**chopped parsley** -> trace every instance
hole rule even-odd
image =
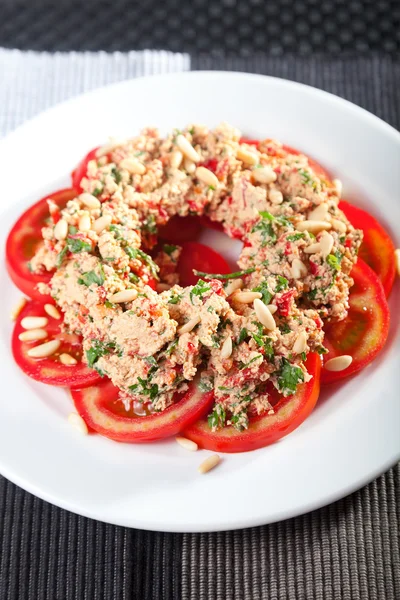
[[[115,239],[119,240],[124,239],[122,235],[122,230],[121,226],[115,224],[111,224],[109,227],[109,230],[114,233]]]
[[[80,278],[78,278],[78,283],[82,285],[84,285],[88,287],[93,284],[96,284],[100,286],[103,285],[104,281],[105,281],[104,276],[104,274],[101,269],[99,276],[94,270],[83,273],[82,274]]]
[[[103,188],[97,187],[96,187],[94,191],[92,193],[93,196],[97,197],[103,192]]]
[[[202,300],[204,294],[209,291],[211,290],[211,286],[207,283],[201,279],[199,279],[197,283],[192,289],[189,294],[192,305],[193,303],[193,297],[196,296],[200,298]]]
[[[262,294],[262,300],[265,304],[269,304],[272,298],[273,294],[269,291],[267,282],[264,282],[258,286],[257,287],[252,289],[253,292],[257,292]]]
[[[275,243],[277,239],[277,235],[274,228],[274,223],[280,226],[289,227],[293,227],[289,220],[285,216],[280,216],[276,217],[267,211],[259,211],[261,219],[251,230],[252,233],[259,231],[261,235],[262,239],[261,247],[264,247],[269,244]]]
[[[168,301],[169,304],[178,304],[181,300],[183,296],[183,294],[178,294],[174,292],[173,294]]]
[[[176,339],[171,342],[167,347],[164,353],[165,353],[166,356],[170,356],[174,349],[177,347],[179,340],[177,337]]]
[[[122,176],[119,170],[115,167],[113,167],[111,171],[111,175],[114,179],[117,185],[121,182],[122,178]]]
[[[143,360],[147,363],[153,366],[158,368],[158,364],[157,361],[154,356],[147,356],[149,357],[144,357]]]
[[[232,416],[230,419],[232,426],[240,432],[248,428],[249,422],[249,421],[248,417],[245,411],[244,411]]]
[[[239,344],[246,340],[247,337],[248,339],[249,334],[247,329],[246,328],[242,328],[239,335],[237,344],[238,343]]]
[[[170,256],[177,250],[178,250],[178,246],[171,244],[164,244],[163,247],[163,251]]]
[[[283,323],[279,325],[279,330],[280,328],[281,333],[286,334],[290,333],[291,331],[291,330],[290,326],[286,323]]]
[[[287,239],[289,241],[294,242],[305,238],[305,234],[301,232],[300,232],[287,236],[286,240]]]
[[[69,234],[71,235],[75,235],[78,231],[78,230],[75,226],[71,225],[69,225],[68,230]]]
[[[277,282],[276,293],[277,293],[285,289],[287,289],[288,285],[288,281],[285,277],[278,275],[277,278]]]
[[[315,348],[315,351],[320,355],[328,353],[328,350],[323,346],[319,346]]]
[[[311,185],[315,184],[314,180],[309,172],[303,169],[298,169],[298,171],[302,179],[302,182],[307,185]]]
[[[206,377],[202,377],[199,382],[198,385],[199,390],[203,392],[208,392],[212,390],[214,385],[212,380]]]
[[[157,229],[156,220],[154,215],[148,215],[148,217],[143,221],[142,225],[142,229],[146,232],[150,234],[157,234]]]
[[[318,288],[315,288],[311,290],[306,294],[309,300],[315,300],[318,293]]]
[[[297,366],[293,365],[286,359],[282,357],[282,365],[278,373],[277,379],[277,383],[278,389],[284,396],[290,395],[296,392],[297,386],[299,383],[304,382],[304,374],[301,368]]]
[[[197,276],[206,279],[213,279],[226,280],[235,279],[245,275],[253,273],[257,269],[253,268],[250,268],[245,270],[235,272],[227,274],[211,274],[193,269],[193,273]]]
[[[67,253],[69,247],[65,246],[64,247],[57,256],[56,263],[56,267],[59,268],[60,268]],[[30,263],[28,263],[28,268],[30,268]]]
[[[224,427],[226,420],[226,412],[221,404],[216,404],[212,412],[208,416],[208,425],[210,429],[214,431],[220,427]]]
[[[147,264],[153,276],[158,279],[158,274],[159,268],[157,264],[153,261],[151,257],[141,250],[137,248],[133,248],[129,246],[125,247],[125,251],[131,259],[140,259]]]
[[[81,239],[77,238],[72,238],[68,237],[67,240],[67,247],[70,252],[76,254],[84,251],[89,252],[93,249],[92,248],[91,244]]]
[[[96,365],[97,361],[103,356],[107,355],[116,350],[116,346],[114,342],[103,342],[99,340],[93,340],[92,345],[86,352],[86,357],[88,362],[88,366],[97,370]]]
[[[138,383],[129,386],[129,390],[135,394],[149,397],[150,401],[152,401],[156,398],[159,393],[159,389],[157,384],[151,384],[152,373],[150,372],[146,380],[138,376]]]
[[[340,261],[337,256],[333,254],[329,254],[326,259],[326,261],[331,268],[335,271],[341,270],[340,269]]]
[[[246,368],[251,364],[258,360],[260,357],[262,360],[263,356],[262,354],[258,354],[249,361],[250,362],[244,363],[240,362],[239,365],[239,370],[242,370]]]

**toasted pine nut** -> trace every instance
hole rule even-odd
[[[233,347],[232,343],[232,339],[229,335],[225,340],[221,348],[221,350],[220,355],[221,359],[226,359],[230,357],[232,353]]]
[[[197,315],[191,319],[185,324],[179,328],[178,327],[177,333],[180,335],[187,333],[193,330],[193,329],[200,321],[200,317],[201,316]]]
[[[277,179],[277,175],[271,167],[266,165],[257,168],[257,167],[253,169],[252,174],[254,179],[259,182],[264,184],[268,184],[273,182]]]
[[[48,324],[48,320],[47,317],[41,317],[31,316],[29,317],[24,317],[21,321],[21,326],[25,329],[35,329],[44,327]]]
[[[44,307],[45,312],[51,317],[58,320],[61,319],[61,314],[55,306],[51,304],[45,304]]]
[[[269,191],[268,196],[269,199],[272,204],[281,204],[283,201],[283,196],[282,192],[276,189],[273,189]]]
[[[295,258],[292,263],[291,267],[291,271],[293,279],[300,279],[301,277],[305,277],[308,273],[308,271],[306,265],[299,259]]]
[[[88,433],[88,428],[85,421],[84,420],[79,414],[73,412],[69,414],[67,419],[70,424],[81,433],[85,435],[89,434]]]
[[[307,336],[305,331],[301,331],[297,337],[294,344],[292,349],[293,353],[298,354],[305,352],[307,345]]]
[[[101,204],[99,200],[93,195],[89,193],[86,192],[79,195],[78,198],[87,208],[92,209],[100,208]]]
[[[28,356],[35,358],[44,358],[52,355],[57,351],[61,344],[60,340],[52,340],[39,345],[32,348],[27,351]]]
[[[243,303],[248,304],[252,303],[254,300],[262,298],[262,294],[260,292],[244,291],[238,291],[233,294],[233,298],[235,301]]]
[[[315,254],[321,252],[321,247],[320,243],[316,242],[316,243],[311,244],[303,250],[307,254]]]
[[[11,320],[15,321],[18,317],[28,300],[24,297],[22,297],[17,303],[12,310],[10,315],[11,319]]]
[[[44,339],[49,336],[48,335],[47,331],[39,328],[40,329],[30,329],[25,331],[20,334],[19,333],[18,339],[21,341],[34,341]]]
[[[353,358],[349,355],[342,355],[336,357],[329,360],[324,364],[324,368],[329,371],[337,372],[342,371],[349,367],[351,365]]]
[[[138,293],[136,289],[132,288],[133,289],[128,289],[118,292],[114,294],[109,297],[109,301],[113,303],[123,303],[132,301],[137,297]]]
[[[145,173],[146,169],[144,165],[139,161],[135,159],[131,158],[124,158],[119,164],[120,167],[127,170],[130,174],[136,174],[141,175]]]
[[[338,197],[341,198],[342,193],[343,189],[343,185],[341,180],[336,178],[331,182],[333,183],[337,193]]]
[[[60,219],[55,226],[53,232],[55,239],[59,240],[59,241],[63,240],[67,237],[68,231],[68,224],[66,220],[64,219]]]
[[[103,215],[94,221],[93,228],[94,231],[98,234],[99,234],[112,223],[112,219],[111,215]]]
[[[198,152],[194,148],[188,140],[188,139],[181,134],[179,134],[176,139],[176,143],[181,152],[189,159],[195,163],[199,162],[201,158]]]
[[[172,168],[178,168],[181,166],[183,159],[183,155],[181,151],[177,150],[177,151],[172,152],[170,156],[170,164]]]
[[[256,315],[259,321],[269,330],[273,330],[277,327],[274,319],[268,307],[259,299],[255,299],[253,304]]]
[[[257,154],[246,149],[240,146],[239,146],[236,153],[237,158],[243,162],[250,165],[254,165],[258,164],[259,160],[258,154]]]
[[[219,455],[217,454],[213,454],[206,459],[200,464],[198,468],[198,472],[201,474],[205,474],[206,473],[215,467],[219,464],[221,460]]]
[[[65,365],[70,366],[76,365],[78,361],[72,356],[70,354],[66,353],[62,353],[59,357],[60,362]]]
[[[347,227],[346,223],[338,219],[332,218],[332,226],[333,228],[341,233],[346,233],[347,231]]]
[[[277,306],[272,304],[268,304],[267,307],[272,315],[276,312],[278,308]]]
[[[243,287],[243,283],[242,279],[238,278],[238,279],[229,280],[224,289],[227,296],[229,296],[235,292],[235,291],[240,289]]]
[[[394,253],[395,257],[396,270],[399,277],[400,275],[400,249],[396,249]]]
[[[210,170],[202,166],[198,166],[196,170],[195,174],[197,178],[198,179],[204,183],[209,186],[216,187],[218,186],[219,181],[215,174]]]
[[[321,234],[319,242],[321,248],[322,256],[325,258],[330,254],[334,244],[334,239],[330,233],[329,235],[329,233],[325,231]]]
[[[308,214],[308,220],[315,221],[321,221],[325,220],[328,214],[328,210],[329,208],[327,204],[326,203],[322,203],[313,210]]]
[[[176,436],[175,439],[177,443],[185,449],[189,451],[197,451],[198,449],[198,444],[193,441],[187,438],[180,436]]]
[[[79,219],[78,225],[78,229],[82,232],[86,232],[90,230],[91,228],[91,220],[89,215],[87,214],[83,214]]]
[[[297,223],[296,228],[297,230],[302,232],[304,231],[308,231],[312,233],[318,233],[323,230],[330,230],[332,226],[330,222],[324,220],[318,221],[305,220]]]
[[[188,174],[192,174],[195,172],[196,168],[196,163],[191,160],[187,158],[185,158],[184,161],[184,167],[186,171]]]

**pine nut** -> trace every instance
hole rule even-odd
[[[308,220],[315,221],[322,221],[326,219],[328,214],[329,207],[326,203],[322,203],[309,213],[308,218]]]
[[[186,171],[188,174],[192,174],[194,173],[196,169],[196,163],[187,158],[185,158],[184,161],[184,167]]]
[[[114,294],[109,297],[109,301],[113,303],[124,303],[132,301],[136,298],[138,294],[137,290],[132,288],[133,289],[128,289],[118,292]]]
[[[261,166],[253,169],[252,174],[254,179],[260,183],[264,184],[268,184],[274,182],[277,178],[276,174],[270,166]]]
[[[332,218],[332,226],[333,228],[341,233],[346,233],[347,231],[347,227],[346,223],[338,219]]]
[[[29,317],[24,317],[21,321],[21,326],[25,329],[34,329],[41,328],[47,326],[49,320],[45,317],[41,317],[31,316]]]
[[[278,308],[277,306],[272,304],[268,304],[267,307],[272,315],[275,314]]]
[[[221,460],[219,455],[217,454],[213,454],[206,459],[200,464],[198,468],[198,472],[201,474],[205,474],[206,473],[215,467],[219,464]]]
[[[94,231],[98,234],[99,234],[112,223],[112,219],[111,215],[103,215],[94,221],[93,228]]]
[[[124,158],[119,164],[119,165],[122,169],[126,169],[130,174],[136,174],[141,175],[145,173],[146,169],[144,165],[139,161],[135,159],[131,158]]]
[[[179,168],[181,165],[183,160],[183,156],[182,152],[178,150],[171,153],[170,160],[170,164],[172,168]]]
[[[303,332],[300,332],[296,339],[292,349],[293,353],[297,354],[301,354],[306,351],[307,345],[307,336],[305,331],[301,331]]]
[[[194,328],[200,321],[201,320],[199,315],[197,315],[191,319],[185,324],[179,328],[178,327],[177,333],[180,335],[187,333],[193,330]]]
[[[283,196],[282,192],[276,189],[273,189],[269,191],[268,197],[271,203],[279,205],[283,202]]]
[[[62,353],[59,357],[60,362],[65,365],[70,366],[76,365],[78,361],[72,356],[70,354],[66,353]]]
[[[84,420],[79,414],[73,412],[69,414],[67,419],[70,424],[71,425],[82,434],[87,435],[88,433],[88,428],[85,421]]]
[[[28,300],[24,297],[22,297],[14,307],[11,312],[10,316],[11,320],[15,321],[18,317]]]
[[[232,343],[232,339],[229,335],[225,340],[221,348],[221,350],[220,355],[221,359],[226,359],[230,357],[232,353],[233,347]]]
[[[55,226],[53,232],[55,239],[59,240],[59,241],[63,240],[67,237],[68,231],[68,224],[66,220],[64,219],[60,219]]]
[[[308,273],[308,271],[306,265],[299,259],[295,258],[292,263],[291,267],[291,271],[293,279],[300,279],[301,277],[305,277]]]
[[[87,208],[92,209],[100,208],[101,204],[99,200],[94,196],[91,194],[86,192],[79,195],[78,198]]]
[[[25,331],[20,334],[19,333],[18,339],[21,341],[34,341],[44,339],[49,336],[45,329],[31,329]]]
[[[79,219],[78,225],[78,229],[82,232],[86,232],[90,230],[91,228],[91,220],[89,215],[87,214],[83,214]]]
[[[245,163],[250,165],[254,165],[258,164],[259,160],[258,155],[240,146],[239,145],[236,155],[238,159]]]
[[[198,449],[198,444],[193,441],[187,438],[181,436],[177,436],[175,439],[177,443],[185,449],[189,451],[197,451]]]
[[[241,292],[235,292],[233,296],[233,299],[238,302],[243,303],[249,304],[253,302],[254,300],[262,298],[262,294],[259,292],[243,291],[239,291]]]
[[[218,186],[219,181],[215,174],[210,170],[202,166],[198,166],[196,170],[195,174],[197,178],[198,179],[204,183],[209,186],[216,187]]]
[[[336,357],[329,360],[324,364],[324,368],[329,371],[337,372],[342,371],[349,367],[351,365],[353,358],[349,355],[343,355]]]
[[[396,270],[399,277],[400,275],[400,249],[396,249],[394,253],[395,257]]]
[[[321,248],[322,256],[325,258],[330,254],[334,244],[334,239],[330,233],[329,235],[329,233],[325,231],[321,234],[319,242]]]
[[[45,312],[51,317],[58,320],[61,319],[61,314],[55,306],[51,304],[45,304],[44,307]]]
[[[253,304],[256,315],[261,324],[269,330],[273,330],[277,327],[274,319],[270,311],[266,305],[259,299],[255,299]]]
[[[296,225],[296,229],[301,232],[306,231],[313,233],[318,233],[323,230],[330,230],[332,226],[330,222],[324,220],[318,221],[305,220],[297,223]]]
[[[307,254],[315,254],[321,252],[321,247],[320,243],[316,242],[317,243],[314,243],[305,248],[304,251]]]
[[[181,152],[189,159],[195,163],[199,162],[201,158],[199,154],[190,143],[187,138],[181,134],[176,137],[176,143]]]
[[[230,281],[229,280],[224,289],[227,296],[230,296],[234,292],[242,288],[243,287],[243,283],[242,279],[238,278]]]
[[[335,177],[332,182],[336,190],[338,197],[341,198],[342,193],[343,189],[343,185],[341,180],[336,178]]]
[[[32,348],[27,351],[28,356],[35,358],[44,358],[52,355],[57,351],[61,344],[60,340],[52,340],[39,345]]]

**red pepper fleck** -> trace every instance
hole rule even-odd
[[[318,273],[319,268],[318,265],[311,260],[309,261],[310,267],[310,271],[312,275],[317,275]]]
[[[292,246],[291,242],[286,242],[284,253],[287,256],[291,254],[292,250]]]
[[[290,309],[290,305],[293,298],[296,294],[296,290],[292,289],[281,294],[279,298],[278,295],[275,299],[276,304],[278,308],[278,311],[281,315],[286,317],[289,316]]]
[[[212,291],[218,295],[223,295],[223,283],[220,281],[215,279],[211,279],[213,280],[210,280],[210,284]]]
[[[195,345],[191,342],[189,341],[187,345],[187,349],[189,353],[190,354],[194,354],[196,353],[196,349]]]
[[[352,242],[350,238],[348,238],[345,240],[345,244],[344,244],[346,248],[350,248],[352,244]]]
[[[208,169],[214,173],[216,173],[218,166],[218,161],[216,158],[212,158],[202,162],[200,166],[203,166]]]

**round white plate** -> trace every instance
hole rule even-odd
[[[277,444],[251,453],[224,456],[220,466],[203,477],[197,473],[197,465],[207,456],[207,452],[189,453],[172,441],[137,446],[118,444],[98,436],[81,436],[65,420],[73,405],[66,391],[32,382],[19,371],[11,357],[9,312],[19,295],[8,278],[1,262],[2,308],[0,315],[1,380],[0,411],[0,472],[21,487],[54,504],[89,517],[121,525],[164,531],[210,531],[258,525],[298,515],[340,498],[379,475],[399,458],[399,380],[400,348],[398,330],[399,283],[392,294],[393,321],[390,339],[384,352],[367,370],[337,388],[325,389],[313,414],[300,428]],[[132,80],[95,91],[50,109],[24,125],[0,143],[1,185],[1,248],[12,223],[24,208],[41,196],[69,183],[68,174],[80,158],[91,148],[105,141],[109,135],[120,137],[135,135],[142,126],[157,125],[163,131],[197,121],[213,127],[223,119],[240,128],[247,136],[275,137],[312,155],[344,181],[345,196],[371,209],[386,225],[399,244],[400,201],[400,135],[388,125],[358,107],[326,93],[299,84],[268,77],[236,73],[196,72]],[[236,251],[218,235],[212,241]]]

